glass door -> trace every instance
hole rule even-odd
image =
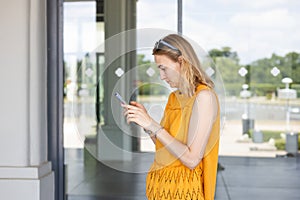
[[[99,12],[103,10],[103,2],[102,4],[97,1],[66,1],[64,4],[64,32],[63,36],[64,40],[64,98],[65,115],[64,122],[65,143],[64,144],[65,148],[83,148],[83,141],[87,138],[95,137],[97,124],[101,121],[100,113],[99,110],[101,98],[101,82],[99,82],[97,76],[104,61],[103,52],[96,48],[104,42],[104,30],[103,13]]]
[[[101,115],[103,95],[103,86],[102,82],[99,78],[104,66],[104,55],[103,48],[97,48],[104,44],[104,28],[103,5],[103,1],[74,1],[64,0],[63,34],[64,48],[63,47],[64,71],[64,145],[66,172],[66,187],[67,199],[72,199],[78,192],[78,188],[91,173],[85,173],[85,169],[93,167],[96,163],[90,155],[95,155],[96,148],[97,128],[104,121]],[[93,173],[97,170],[91,170]]]

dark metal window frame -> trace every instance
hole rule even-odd
[[[47,104],[48,146],[48,160],[51,161],[55,179],[54,187],[55,189],[55,200],[65,200],[65,182],[64,159],[63,134],[63,78],[64,73],[63,66],[63,0],[47,0]]]

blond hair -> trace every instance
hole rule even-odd
[[[179,50],[179,51],[172,49],[167,46],[160,48],[154,47],[153,51],[153,55],[165,55],[175,62],[181,61],[181,66],[180,70],[182,81],[180,81],[178,89],[184,94],[190,97],[194,95],[196,88],[199,84],[203,84],[209,86],[207,87],[214,88],[214,83],[202,68],[199,59],[190,43],[185,39],[181,36],[176,34],[171,34],[161,39],[166,42]]]

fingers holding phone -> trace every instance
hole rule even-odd
[[[141,104],[135,101],[131,101],[130,104],[131,105],[135,106],[139,108],[140,108],[146,112],[147,112],[146,108]]]
[[[147,111],[143,105],[137,102],[133,101],[130,102],[130,104],[127,104],[126,102],[118,92],[117,93],[116,91],[115,96],[119,101],[124,109],[124,111],[123,113],[126,118],[128,124],[132,122],[137,124],[143,127],[143,128],[147,127],[151,124],[152,118],[149,116]]]

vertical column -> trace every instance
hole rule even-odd
[[[2,39],[0,49],[1,56],[0,63],[0,86],[2,91],[0,109],[0,118],[3,123],[0,124],[0,191],[2,198],[14,200],[20,199],[29,200],[54,200],[54,179],[50,164],[47,160],[47,140],[46,83],[46,16],[46,2],[37,0],[13,0],[11,1],[6,1],[0,9],[0,15],[1,19],[8,19],[0,21]]]
[[[63,80],[64,76],[63,69],[63,29],[62,31],[63,23],[63,0],[46,0],[47,2],[47,47],[47,117],[47,126],[48,136],[47,140],[48,150],[47,154],[48,156],[48,160],[51,162],[54,173],[54,191],[55,189],[54,198],[56,200],[65,200],[65,185],[64,158],[63,135]]]
[[[103,75],[104,93],[104,113],[105,125],[101,127],[98,133],[97,154],[99,160],[131,160],[131,154],[126,152],[131,152],[132,146],[132,137],[124,133],[124,130],[127,129],[122,112],[122,110],[112,97],[115,91],[119,92],[129,101],[129,96],[128,91],[131,91],[132,86],[131,77],[123,77],[120,74],[125,73],[133,67],[135,66],[135,53],[129,52],[135,47],[135,37],[130,34],[124,33],[124,31],[135,28],[136,15],[135,14],[136,0],[108,0],[104,2],[105,38],[106,39],[105,46],[105,70]],[[116,73],[117,69],[120,73],[118,77]]]

